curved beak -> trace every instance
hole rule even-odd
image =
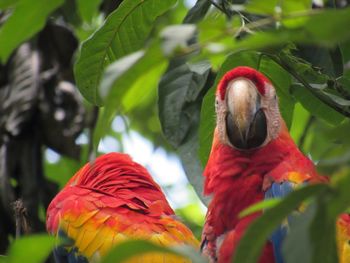
[[[226,118],[226,131],[228,138],[233,146],[239,149],[249,149],[261,146],[264,142],[267,136],[267,123],[265,114],[260,105],[261,100],[261,96],[254,84],[254,83],[247,79],[243,78],[239,78],[232,81],[229,85],[227,91],[226,100],[228,111]]]

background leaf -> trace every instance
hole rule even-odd
[[[82,45],[80,54],[75,66],[75,75],[78,87],[80,91],[87,100],[92,103],[98,105],[102,104],[98,94],[98,88],[104,69],[107,65],[115,60],[138,50],[144,45],[145,41],[153,26],[155,19],[174,5],[176,0],[127,0],[122,2],[119,8],[112,13],[106,20],[102,26],[88,39]]]
[[[44,234],[35,235],[23,237],[17,240],[13,243],[9,249],[8,255],[6,259],[7,262],[12,263],[28,262],[29,263],[39,263],[44,262],[53,248],[55,244],[55,238],[51,236]]]
[[[171,248],[159,246],[149,242],[140,240],[135,240],[133,241],[127,241],[120,244],[113,248],[107,256],[103,259],[102,263],[110,263],[123,262],[135,256],[135,251],[138,251],[137,255],[139,255],[152,252],[171,254],[178,256],[183,256],[191,259],[195,263],[203,263],[208,262],[196,252],[192,249],[188,247],[177,247]]]
[[[140,51],[116,61],[107,68],[100,89],[103,92],[105,100],[105,107],[101,115],[100,114],[94,135],[95,148],[96,148],[101,137],[105,135],[109,128],[113,118],[118,110],[121,110],[121,94],[133,85],[139,77],[148,74],[155,67],[161,66],[163,64],[165,67],[165,59],[162,54],[158,45],[156,43],[146,51]],[[139,92],[143,92],[141,85],[139,88]],[[157,72],[160,74],[163,72],[159,71]],[[119,72],[119,74],[115,74],[115,72]]]
[[[266,211],[255,221],[251,224],[243,238],[240,241],[236,251],[232,262],[241,263],[253,263],[257,262],[258,258],[265,243],[274,230],[282,221],[286,217],[301,204],[301,202],[310,197],[327,189],[327,185],[314,185],[312,186],[308,186],[291,193],[282,201],[272,208]],[[251,241],[254,240],[254,246],[251,246]]]
[[[0,28],[0,62],[5,63],[15,48],[17,48],[23,41],[27,40],[45,26],[46,20],[50,13],[60,6],[63,2],[63,0],[49,0],[51,1],[41,0],[34,1],[26,0],[18,1],[12,14]],[[16,34],[13,33],[14,28],[16,30]]]

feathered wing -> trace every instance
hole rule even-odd
[[[198,246],[198,243],[189,229],[183,224],[175,219],[173,210],[171,209],[159,187],[152,179],[146,170],[141,166],[131,161],[129,157],[125,155],[113,153],[96,158],[95,163],[86,165],[70,180],[66,186],[56,197],[49,206],[47,217],[47,226],[50,233],[68,237],[67,245],[56,250],[56,258],[73,259],[77,262],[86,262],[87,257],[90,261],[101,257],[114,245],[128,239],[144,239],[163,246],[169,246],[183,244]],[[152,253],[135,258],[136,262],[186,262],[186,260],[172,255]]]

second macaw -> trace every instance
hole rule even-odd
[[[100,156],[92,163],[88,163],[73,176],[62,190],[52,201],[48,208],[47,215],[47,229],[53,235],[61,237],[67,241],[56,248],[54,253],[56,262],[74,262],[79,263],[96,262],[103,256],[115,245],[125,240],[136,239],[145,239],[162,246],[187,245],[198,247],[198,242],[190,230],[176,218],[164,195],[159,187],[144,167],[133,161],[127,154],[111,153]],[[175,255],[156,253],[149,253],[144,255],[136,256],[127,262],[168,262],[191,262],[188,260]]]
[[[204,172],[205,180],[205,194],[213,197],[209,205],[202,237],[202,248],[205,254],[209,256],[212,262],[229,263],[239,242],[247,227],[262,213],[255,213],[242,218],[238,216],[241,211],[251,205],[267,198],[278,197],[283,197],[292,191],[296,186],[306,183],[327,183],[327,178],[317,174],[313,162],[302,154],[293,141],[279,111],[278,99],[272,82],[263,74],[252,68],[242,66],[227,72],[220,81],[217,88],[215,105],[217,121],[210,156]],[[284,262],[281,250],[281,246],[287,230],[285,226],[281,226],[266,243],[258,263],[280,263]],[[337,225],[339,256],[342,263],[350,262],[350,221],[348,215],[344,215],[339,218]]]

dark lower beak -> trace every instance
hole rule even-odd
[[[228,113],[226,120],[226,125],[227,135],[230,142],[235,148],[247,150],[259,147],[265,142],[267,135],[267,125],[266,118],[265,114],[261,108],[255,113],[254,117],[249,125],[246,130],[240,130],[233,118],[234,118],[231,113]]]

